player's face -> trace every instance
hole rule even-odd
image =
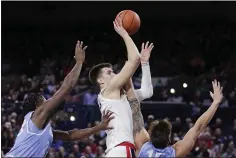
[[[107,84],[107,82],[108,84],[110,80],[116,75],[111,68],[107,67],[106,67],[102,69],[102,73],[101,78],[103,81],[103,82]]]

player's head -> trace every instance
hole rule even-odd
[[[41,105],[43,105],[41,104],[47,100],[41,95],[36,93],[31,93],[33,94],[29,94],[24,100],[23,107],[25,112],[27,113],[31,111],[33,111],[38,107]]]
[[[93,67],[92,67],[89,73],[89,79],[92,84],[95,84],[99,86],[100,88],[103,87],[107,86],[107,85],[110,81],[116,74],[114,73],[112,69],[112,65],[108,63],[102,63],[97,65]]]
[[[157,120],[153,122],[152,122],[150,127],[149,132],[152,144],[153,144],[155,148],[164,148],[168,146],[170,142],[171,138],[171,131],[172,127],[170,123],[171,122],[169,122],[165,120],[157,121]]]

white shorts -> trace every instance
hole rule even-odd
[[[135,148],[133,144],[129,143],[124,142],[126,143],[121,143],[121,144],[115,147],[108,151],[108,154],[107,152],[106,157],[122,157],[131,158],[135,158]]]

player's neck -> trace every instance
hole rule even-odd
[[[105,87],[106,89],[106,85],[104,84],[102,85],[100,85],[100,90],[104,89]]]

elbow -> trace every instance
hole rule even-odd
[[[151,98],[153,95],[153,87],[151,87],[153,86],[149,87],[144,95],[144,98],[147,99]]]
[[[147,94],[148,98],[151,98],[153,95],[153,87],[152,85],[149,89],[148,96]]]
[[[151,87],[147,89],[140,89],[140,93],[137,94],[140,101],[144,101],[143,100],[151,98],[153,95],[153,87]]]
[[[68,136],[68,141],[76,141],[81,139],[75,136],[70,132],[68,132],[69,138]]]

